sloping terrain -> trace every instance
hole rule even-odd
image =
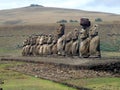
[[[120,15],[113,14],[109,13],[96,12],[79,10],[72,9],[56,8],[49,7],[37,6],[27,6],[29,7],[17,8],[18,9],[2,10],[0,12],[0,25],[10,25],[27,24],[32,24],[49,23],[55,23],[60,20],[63,20],[64,19],[68,21],[71,20],[78,20],[78,22],[81,17],[86,17],[91,18],[89,19],[93,21],[97,18],[101,18],[103,21],[107,22],[108,21],[112,22],[110,21],[119,21]]]
[[[60,25],[58,24],[43,24],[39,25],[27,25],[11,26],[1,26],[0,29],[0,55],[7,54],[7,53],[14,54],[11,52],[15,52],[14,55],[19,54],[20,56],[21,52],[17,52],[15,51],[20,49],[19,48],[22,50],[20,47],[22,46],[22,43],[28,36],[33,35],[38,35],[42,33],[44,33],[49,34],[49,33],[53,34],[55,33],[57,28]],[[99,35],[101,39],[101,50],[108,51],[120,51],[120,34],[119,27],[120,29],[120,24],[99,24]],[[80,31],[80,27],[79,24],[66,24],[66,28],[65,33],[67,33],[77,27]]]
[[[113,14],[109,13],[91,12],[79,10],[71,9],[57,8],[38,6],[33,6],[35,7],[27,6],[29,7],[17,8],[18,9],[2,10],[0,12],[0,55],[3,55],[8,53],[11,54],[18,55],[18,52],[20,55],[20,51],[17,51],[22,45],[23,40],[29,36],[32,35],[37,35],[43,33],[49,34],[50,33],[54,34],[59,24],[60,23],[56,23],[57,21],[62,20],[64,19],[68,21],[71,20],[75,20],[80,21],[78,20],[82,17],[89,17],[92,22],[92,24],[96,23],[99,24],[99,33],[101,40],[101,49],[107,51],[119,51],[120,49],[120,30],[119,32],[120,24],[120,15]],[[65,33],[67,33],[75,28],[77,28],[80,30],[81,27],[80,27],[79,23],[67,23]],[[100,22],[95,22],[93,21],[97,18],[100,18],[104,21]]]

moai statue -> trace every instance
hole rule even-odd
[[[65,37],[65,55],[67,56],[71,56],[72,52],[71,54],[72,41],[72,36],[73,32],[68,32],[66,36]]]
[[[89,46],[90,42],[89,33],[89,29],[91,25],[91,23],[88,18],[81,18],[80,21],[80,25],[82,26],[82,30],[80,32],[80,37],[79,35],[80,39],[79,52],[79,56],[81,57],[88,58],[90,56],[89,53]]]
[[[90,46],[89,49],[90,55],[91,57],[95,57],[100,58],[101,57],[100,48],[100,36],[99,38],[98,33],[97,28],[98,30],[98,25],[94,25],[89,31],[90,42]]]
[[[40,48],[39,48],[38,52],[41,57],[43,54],[44,40],[45,42],[45,35],[42,35],[39,41]]]
[[[58,55],[66,56],[65,55],[65,38],[66,40],[65,35],[64,35],[58,39],[57,43],[57,47]]]
[[[89,56],[89,48],[90,40],[88,36],[88,34],[86,30],[82,29],[80,32],[80,40],[81,38],[80,42],[79,51],[79,56],[84,58],[88,58]]]
[[[57,50],[57,41],[58,39],[56,35],[54,35],[52,43],[53,44],[52,49],[52,53],[53,55],[57,55],[58,51]]]
[[[60,24],[59,28],[57,30],[58,41],[57,42],[57,47],[58,55],[63,55],[64,57],[65,53],[65,49],[64,51],[65,47],[65,37],[64,33],[65,29],[65,25],[64,24]]]
[[[48,35],[47,48],[47,55],[51,55],[52,53],[52,49],[53,45],[52,41],[53,43],[53,38],[51,34]]]
[[[30,41],[31,37],[30,37],[26,39],[25,39],[23,43],[22,54],[22,56],[29,56],[30,54],[30,47],[31,49]]]
[[[88,18],[84,18],[86,17],[80,19],[80,24],[82,27],[82,29],[86,30],[86,31],[89,36],[89,31],[91,24],[91,23]]]
[[[60,25],[57,30],[57,34],[58,38],[62,37],[64,35],[65,29],[65,24],[60,24]]]
[[[76,27],[73,32],[72,43],[72,49],[71,47],[72,50],[71,51],[73,56],[78,56],[79,54],[79,38],[78,40],[79,35],[79,31]]]

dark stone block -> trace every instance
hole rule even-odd
[[[88,18],[81,18],[80,21],[80,25],[84,27],[83,28],[89,27],[91,24],[91,23]]]

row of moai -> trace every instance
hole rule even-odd
[[[49,34],[50,35],[42,34],[37,36],[33,36],[29,37],[23,42],[23,46],[22,55],[25,56],[43,56],[52,55],[69,56],[77,56],[86,58],[89,57],[95,57],[99,58],[101,57],[100,48],[100,39],[98,35],[98,30],[97,32],[98,25],[95,25],[91,26],[91,22],[86,18],[82,18],[80,22],[80,24],[82,27],[81,31],[80,29],[79,31],[76,27],[73,31],[69,32],[65,35],[64,33],[65,29],[65,25],[61,23],[57,30],[55,35]]]

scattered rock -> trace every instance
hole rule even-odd
[[[27,64],[15,66],[11,68],[10,69],[18,71],[24,73],[32,75],[36,77],[39,77],[52,80],[59,81],[65,80],[73,78],[75,79],[80,78],[86,78],[101,77],[107,77],[116,76],[112,73],[104,71],[90,70],[83,69],[81,70],[82,69],[77,70],[79,69],[75,70],[77,69],[66,68],[51,64],[42,64],[38,63],[40,64],[34,63],[25,63]],[[119,73],[118,75],[120,76]]]

